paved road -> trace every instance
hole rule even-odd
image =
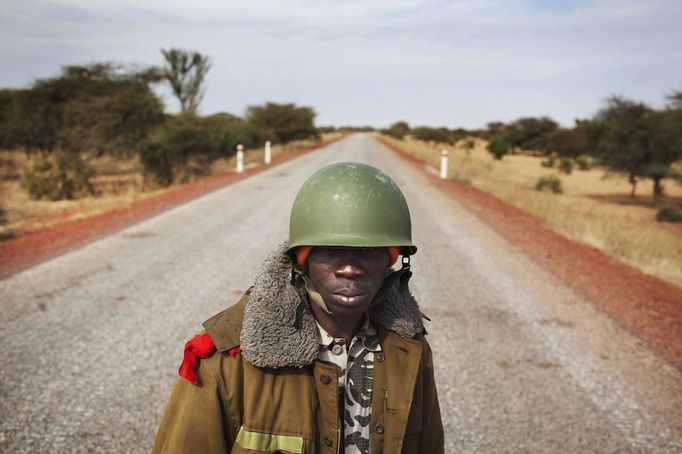
[[[175,374],[184,341],[200,328],[200,322],[233,302],[252,281],[255,270],[269,249],[287,236],[288,211],[297,188],[308,175],[321,166],[338,160],[357,160],[379,166],[393,176],[404,190],[413,214],[415,240],[421,248],[415,258],[412,285],[424,312],[433,316],[428,328],[434,353],[448,452],[682,452],[682,374],[600,315],[566,287],[540,269],[443,194],[419,172],[403,163],[367,136],[360,134],[225,188],[97,242],[0,281],[0,452],[148,452]]]

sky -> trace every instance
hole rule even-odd
[[[479,128],[492,121],[510,121],[525,116],[549,116],[564,126],[572,126],[575,119],[591,117],[610,95],[617,94],[661,108],[667,94],[682,89],[682,0],[452,0],[371,0],[252,0],[239,2],[228,0],[43,0],[1,0],[0,5],[0,87],[21,88],[30,86],[35,79],[57,76],[62,66],[107,61],[141,65],[163,65],[160,48],[195,49],[213,60],[200,113],[228,112],[242,116],[248,106],[270,101],[310,106],[317,110],[317,125],[368,125],[381,128],[400,120],[416,125]],[[167,89],[157,88],[169,112],[178,111],[178,104]]]

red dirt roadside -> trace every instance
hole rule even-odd
[[[489,194],[464,183],[453,180],[442,180],[437,176],[426,171],[423,163],[387,142],[377,139],[386,147],[431,178],[434,185],[449,193],[470,211],[502,236],[587,299],[599,310],[606,314],[645,342],[682,371],[682,288],[644,273],[620,262],[591,247],[568,239],[548,227],[539,219]]]
[[[332,143],[328,142],[323,145],[304,148],[273,157],[271,164],[247,168],[240,174],[233,172],[218,175],[214,175],[171,188],[163,193],[135,201],[127,205],[97,215],[69,221],[0,242],[0,279],[84,245],[97,239],[113,233],[205,194],[225,186]]]

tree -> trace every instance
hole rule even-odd
[[[650,119],[650,126],[653,131],[652,158],[645,168],[644,174],[653,180],[654,187],[654,196],[658,197],[663,195],[662,181],[666,178],[682,179],[682,175],[678,172],[673,171],[672,164],[682,159],[682,92],[678,92],[676,102],[673,95],[672,101],[665,110],[656,112]]]
[[[11,123],[16,102],[20,92],[20,90],[6,89],[0,89],[0,148],[6,149],[10,148],[14,148],[14,139],[12,136],[12,128]]]
[[[404,121],[399,121],[392,124],[388,129],[382,130],[383,133],[400,140],[404,138],[405,134],[409,132],[410,129],[408,123]]]
[[[458,142],[461,140],[468,138],[470,134],[470,131],[460,127],[461,128],[456,128],[451,130],[449,135],[450,139],[450,143],[453,144]]]
[[[59,134],[63,121],[63,107],[64,101],[63,96],[38,81],[29,89],[15,91],[8,100],[8,105],[4,115],[2,129],[4,146],[11,148],[22,148],[29,155],[36,150],[46,154],[52,152],[59,142]]]
[[[217,159],[235,153],[238,144],[242,144],[245,148],[260,147],[265,141],[265,133],[257,127],[243,119],[227,113],[219,113],[206,117],[187,115],[180,115],[169,118],[163,128],[159,129],[151,140],[147,142],[140,152],[141,160],[147,175],[152,176],[159,185],[166,186],[174,182],[177,178],[188,179],[208,173],[210,164]]]
[[[247,109],[246,116],[247,121],[261,130],[279,143],[286,143],[293,140],[305,139],[311,137],[318,137],[318,132],[314,124],[315,112],[311,107],[299,107],[292,104],[279,104],[269,102],[262,106],[251,106]]]
[[[654,185],[654,197],[663,196],[662,180],[671,175],[671,164],[682,157],[682,111],[673,105],[664,111],[655,111],[644,104],[613,95],[606,100],[605,107],[596,114],[593,120],[594,124],[592,139],[595,143],[595,151],[605,165],[615,172],[625,172],[632,187],[631,196],[635,196],[637,181],[642,178],[651,178]]]
[[[594,123],[587,120],[576,120],[575,128],[559,128],[545,134],[542,139],[542,143],[538,147],[538,149],[549,155],[555,153],[562,157],[569,158],[576,158],[582,155],[589,155],[593,153],[591,144],[595,141],[591,137],[599,133],[598,128]]]
[[[162,75],[169,83],[173,92],[178,99],[180,103],[182,113],[195,114],[204,94],[205,88],[204,80],[207,73],[211,66],[211,61],[208,57],[197,52],[172,48],[168,50],[160,49],[166,61],[166,65],[163,71]]]
[[[509,152],[510,146],[508,143],[503,140],[498,138],[493,138],[489,143],[487,147],[489,152],[493,155],[496,160],[501,160],[503,156]]]
[[[484,136],[485,138],[490,139],[501,136],[504,130],[507,126],[503,122],[495,121],[487,124]]]
[[[112,65],[104,65],[98,73],[90,71],[91,67],[66,67],[64,82],[76,86],[63,109],[64,128],[60,135],[60,143],[62,147],[74,151],[91,151],[99,155],[130,156],[148,136],[150,132],[164,122],[163,107],[160,101],[149,87],[150,73],[154,69],[138,71],[128,70]]]
[[[682,91],[674,91],[667,96],[668,100],[668,106],[667,104],[668,109],[673,110],[682,110]]]
[[[162,104],[148,86],[152,79],[148,70],[133,70],[109,63],[97,63],[86,66],[68,66],[63,68],[60,76],[36,81],[29,89],[14,91],[8,95],[10,101],[0,117],[2,142],[12,146],[24,148],[30,154],[34,149],[46,154],[58,149],[71,153],[90,152],[123,156],[132,154],[151,131],[164,121]]]
[[[521,148],[525,150],[539,150],[544,148],[544,139],[546,135],[558,129],[558,124],[553,120],[547,117],[525,117],[517,120],[505,127],[502,133],[502,138],[512,146]]]
[[[409,132],[410,128],[407,122],[403,121],[399,121],[394,123],[390,126],[390,128],[400,132],[404,135],[405,134]]]

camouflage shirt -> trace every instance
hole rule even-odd
[[[344,402],[344,411],[342,424],[345,454],[368,454],[370,445],[370,428],[374,356],[375,352],[380,352],[381,348],[376,330],[369,321],[369,317],[365,315],[364,323],[353,339],[349,349],[346,348],[345,341],[340,338],[333,338],[318,324],[320,335],[320,350],[317,358],[324,363],[336,366],[338,371],[339,396]]]

